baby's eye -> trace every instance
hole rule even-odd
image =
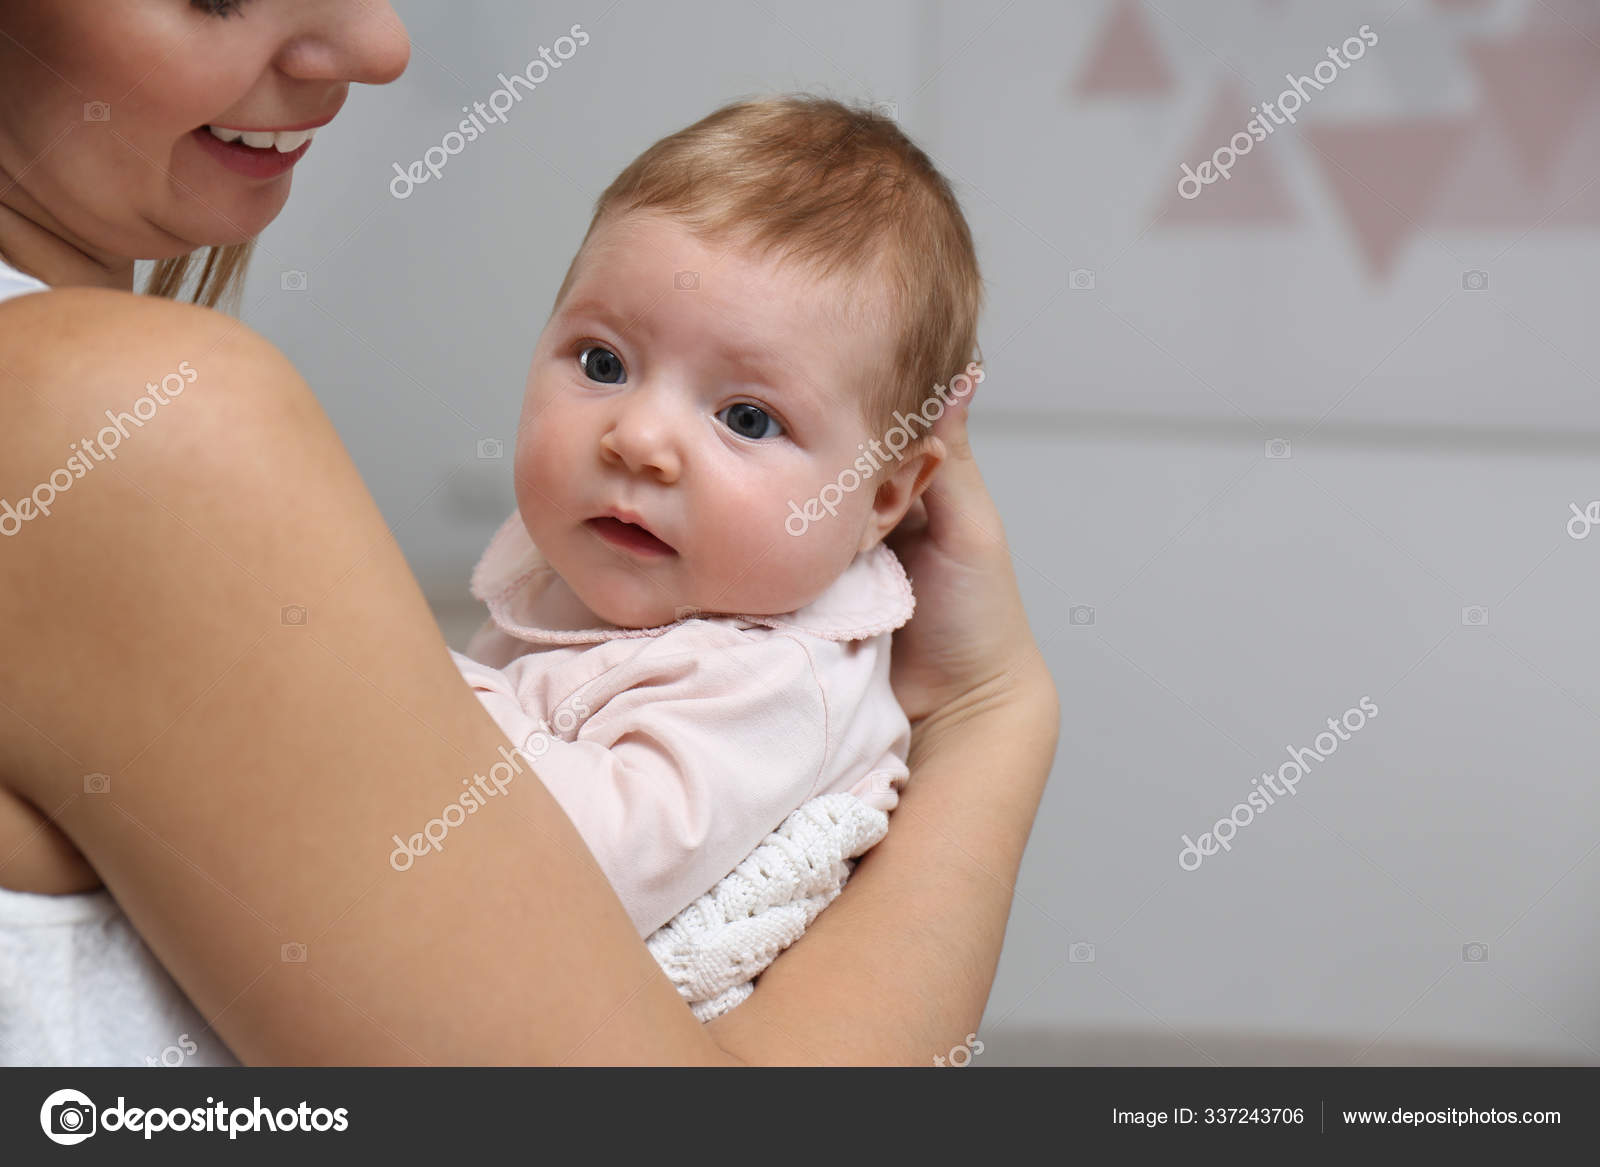
[[[780,423],[759,407],[749,403],[737,403],[726,408],[717,415],[734,432],[740,436],[755,440],[779,436],[784,432]]]
[[[602,346],[591,346],[583,350],[579,355],[580,368],[590,379],[603,384],[625,384],[626,376],[619,357],[610,350]]]

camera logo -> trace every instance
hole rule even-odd
[[[502,440],[497,438],[480,438],[476,446],[478,460],[497,460],[504,457],[504,444]]]
[[[96,1107],[87,1096],[77,1090],[63,1089],[52,1093],[45,1099],[40,1112],[41,1127],[48,1138],[60,1145],[74,1145],[92,1136],[96,1130]]]
[[[292,942],[281,944],[280,954],[281,962],[288,963],[304,963],[307,958],[307,947],[303,943]]]
[[[102,794],[110,792],[111,780],[109,775],[103,772],[96,772],[85,775],[84,788],[86,794]]]
[[[1265,441],[1265,458],[1270,459],[1289,459],[1293,453],[1289,439],[1278,438]]]
[[[1096,286],[1096,279],[1095,272],[1090,269],[1072,269],[1069,274],[1070,286],[1072,290],[1094,290]]]
[[[1489,613],[1486,607],[1479,605],[1472,605],[1461,608],[1461,621],[1464,626],[1473,627],[1479,627],[1486,626],[1489,622]]]
[[[1095,624],[1095,609],[1088,605],[1076,605],[1069,608],[1069,625],[1074,626],[1091,626]]]
[[[693,271],[679,271],[674,273],[674,288],[680,290],[693,290],[700,288],[700,273]]]
[[[300,605],[287,605],[282,608],[280,615],[282,624],[286,626],[302,626],[306,625],[308,617],[307,609]]]
[[[1093,963],[1095,959],[1095,946],[1088,942],[1076,942],[1069,947],[1068,958],[1070,963]]]
[[[1462,946],[1462,961],[1469,963],[1479,963],[1486,962],[1489,958],[1489,950],[1487,944],[1479,942],[1471,942]]]
[[[281,273],[280,281],[281,289],[285,291],[306,291],[308,284],[306,272],[299,270],[288,270]]]
[[[1468,270],[1463,273],[1462,280],[1463,290],[1476,291],[1488,290],[1488,274],[1481,270]]]
[[[110,120],[111,111],[108,103],[97,101],[84,103],[83,120],[91,122],[105,122]]]

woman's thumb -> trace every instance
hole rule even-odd
[[[967,430],[969,408],[976,391],[975,385],[969,392],[944,411],[932,428],[932,433],[944,443],[947,453],[947,467],[951,461],[971,461],[971,453]]]
[[[958,406],[947,409],[935,424],[932,432],[945,444],[946,456],[938,474],[923,495],[930,535],[937,541],[954,534],[957,525],[975,521],[985,526],[998,520],[971,448],[968,433],[968,408],[973,394],[969,393]]]

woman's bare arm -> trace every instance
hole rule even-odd
[[[0,497],[17,499],[64,462],[70,446],[186,360],[199,377],[38,518],[0,545],[0,776],[67,832],[216,1031],[246,1063],[559,1063],[916,1060],[979,1013],[998,954],[1013,874],[1048,762],[1023,726],[1046,716],[1045,702],[1008,699],[953,708],[919,729],[914,782],[890,835],[814,933],[770,969],[755,997],[723,1022],[700,1028],[656,967],[570,822],[531,772],[451,833],[444,849],[397,873],[387,864],[394,834],[411,835],[496,762],[507,743],[459,678],[399,552],[321,410],[287,362],[261,339],[218,313],[75,289],[0,306]],[[915,931],[890,927],[916,904],[943,914]],[[1005,765],[1006,781],[987,785],[977,762]],[[106,793],[85,792],[85,774],[110,774]],[[286,945],[304,945],[305,960],[284,960]],[[285,622],[288,606],[304,607],[305,623]],[[975,866],[951,864],[952,842]]]
[[[843,894],[761,978],[754,994],[739,1008],[709,1024],[721,1046],[747,1062],[791,1064],[927,1064],[977,1029],[994,977],[1013,897],[1016,874],[1054,753],[1058,713],[1054,689],[1041,664],[1016,676],[1014,689],[974,695],[966,708],[943,711],[917,730],[910,761],[911,777],[887,837],[863,857]]]
[[[388,863],[393,834],[415,833],[462,792],[461,779],[488,772],[507,742],[460,679],[401,555],[327,420],[295,371],[270,345],[220,314],[108,292],[66,289],[0,306],[0,496],[15,500],[65,462],[70,447],[186,361],[199,377],[122,442],[114,463],[100,464],[0,546],[0,770],[14,789],[63,827],[221,1038],[247,1063],[713,1062],[726,1060],[657,969],[576,832],[539,781],[527,773],[453,833],[445,849],[398,873]],[[85,792],[89,772],[110,775],[106,793]],[[305,945],[304,961],[284,960],[284,945]],[[284,607],[304,607],[304,623],[285,623]]]

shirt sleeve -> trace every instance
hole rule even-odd
[[[810,656],[794,638],[782,635],[747,638],[729,632],[726,639],[663,638],[647,643],[552,709],[547,675],[531,664],[526,677],[519,676],[518,660],[499,670],[478,665],[467,677],[491,714],[531,761],[534,770],[576,826],[643,936],[648,935],[724,877],[812,793],[822,775],[827,755],[826,705]],[[530,716],[547,727],[530,737]]]

